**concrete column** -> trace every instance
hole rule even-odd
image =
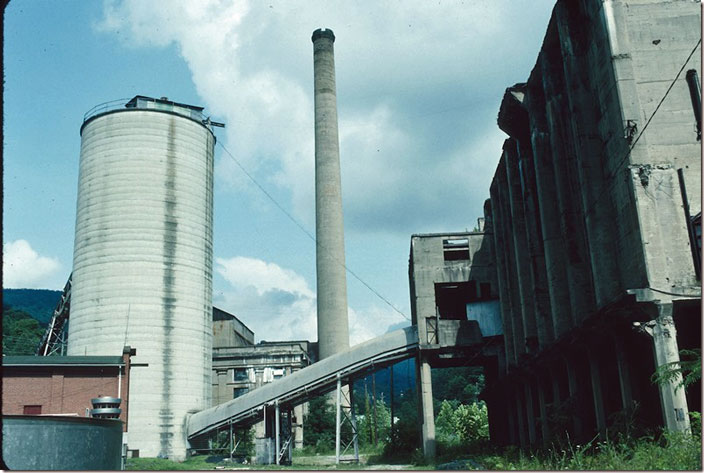
[[[541,215],[538,201],[533,152],[528,134],[528,123],[526,123],[526,136],[521,138],[517,143],[520,162],[520,167],[523,184],[521,188],[523,199],[524,213],[526,217],[526,231],[528,242],[528,250],[531,262],[530,267],[535,305],[535,315],[541,347],[551,343],[555,338],[550,297],[549,292],[541,222]]]
[[[507,139],[504,143],[504,156],[503,163],[506,169],[506,177],[505,194],[507,198],[507,204],[509,220],[507,222],[510,234],[515,265],[515,279],[517,283],[518,306],[522,317],[525,338],[524,342],[530,351],[537,351],[539,338],[544,338],[539,334],[536,322],[534,288],[529,251],[526,218],[524,209],[518,165],[517,142],[513,139]]]
[[[569,393],[574,402],[574,405],[572,415],[572,419],[574,432],[574,436],[579,439],[582,435],[583,431],[582,421],[578,413],[580,405],[580,401],[579,384],[577,371],[568,358],[565,359],[565,364],[567,371]]]
[[[658,367],[671,363],[680,361],[675,326],[672,316],[672,303],[657,303],[658,317],[647,325],[646,329],[653,339],[653,343],[656,365]],[[672,381],[659,386],[659,390],[665,426],[668,430],[673,431],[688,432],[690,428],[687,403],[684,388],[678,387],[682,380],[681,374]]]
[[[623,409],[630,411],[633,406],[633,399],[630,369],[626,361],[626,357],[623,345],[614,337],[612,337],[612,342],[615,349],[615,353],[619,378],[620,391]]]
[[[435,458],[436,449],[434,417],[432,394],[432,386],[431,369],[430,365],[424,358],[419,355],[417,359],[418,370],[418,394],[420,398],[421,430],[422,443],[424,454],[426,459],[431,460]]]
[[[508,437],[510,445],[515,445],[520,443],[520,439],[518,433],[517,418],[516,413],[515,402],[513,394],[508,390],[507,391],[505,386],[501,388],[505,390],[505,405],[508,428]]]
[[[559,209],[557,205],[557,197],[555,188],[554,171],[551,164],[552,158],[549,135],[543,132],[534,131],[532,137],[536,183],[540,211],[546,274],[549,293],[552,321],[556,339],[569,330],[572,326],[569,295],[567,287],[566,252],[559,224]],[[540,97],[534,97],[537,101]]]
[[[330,29],[317,29],[312,36],[314,47],[314,86],[315,134],[316,240],[317,298],[317,323],[320,360],[349,347],[349,337],[346,284],[344,240],[337,111],[336,98],[334,52],[333,47],[335,36]]]
[[[528,430],[528,439],[531,446],[535,445],[537,440],[536,436],[535,421],[534,411],[533,404],[533,398],[532,387],[530,382],[524,382],[524,394],[525,404],[526,418]]]
[[[507,191],[506,169],[504,164],[505,156],[502,155],[490,189],[494,219],[494,236],[496,244],[495,249],[497,257],[497,264],[502,316],[506,318],[504,322],[504,337],[507,347],[507,356],[512,355],[513,359],[510,364],[517,365],[520,355],[525,353],[526,349],[525,336],[516,274],[515,269],[517,265],[514,259],[515,255],[511,244],[512,238],[510,228],[510,211],[508,202]],[[511,344],[512,352],[508,352],[509,344]]]
[[[567,77],[588,79],[570,81],[569,87],[570,93],[566,95],[571,117],[579,117],[567,123],[571,136],[571,147],[575,157],[573,177],[579,180],[579,199],[584,210],[583,220],[597,305],[602,306],[617,297],[621,287],[614,283],[614,279],[621,281],[620,269],[618,262],[620,255],[614,242],[614,234],[623,232],[620,224],[615,230],[610,222],[621,221],[615,215],[614,202],[621,202],[618,196],[612,195],[607,198],[601,198],[605,193],[610,192],[604,170],[604,155],[608,155],[604,148],[605,143],[601,137],[599,126],[603,126],[602,112],[606,107],[600,94],[595,94],[594,87],[588,89],[587,84],[599,84],[600,81],[590,55],[576,53],[574,38],[592,37],[596,32],[584,30],[594,26],[589,22],[568,22],[567,4],[559,4],[555,10],[557,31],[559,36],[563,67]],[[615,63],[629,62],[631,58],[619,58]],[[595,99],[602,103],[595,106]],[[574,26],[582,31],[573,31]],[[598,199],[600,205],[593,205]]]
[[[213,399],[212,404],[217,405],[230,400],[233,398],[233,392],[231,389],[228,396],[228,388],[227,384],[229,379],[232,379],[228,376],[232,370],[216,370],[217,380],[217,384],[214,395],[215,399]]]
[[[547,414],[544,383],[542,377],[537,379],[537,391],[539,406],[539,410],[541,431],[542,443],[543,447],[549,447],[550,433],[548,427],[547,418]]]
[[[303,418],[304,420],[303,404],[295,406],[293,412],[296,419],[296,423],[293,427],[294,433],[294,448],[299,449],[303,449],[303,437],[304,433],[303,428]]]
[[[602,439],[606,439],[606,418],[603,398],[601,376],[599,364],[598,355],[592,351],[588,351],[588,356],[592,389],[592,394],[597,430],[602,437]]]
[[[567,277],[572,321],[575,326],[589,313],[593,305],[593,292],[590,268],[588,264],[584,238],[583,217],[572,184],[571,168],[574,158],[570,144],[571,139],[565,126],[570,122],[568,104],[565,98],[569,93],[561,67],[554,67],[562,62],[558,45],[544,49],[545,54],[541,54],[540,66],[543,74],[546,120],[550,133],[553,173],[558,206],[561,236],[565,244],[567,260]]]
[[[507,275],[506,261],[504,251],[504,242],[502,228],[502,216],[497,177],[495,176],[490,188],[491,202],[489,209],[491,212],[493,224],[493,238],[496,260],[497,283],[500,303],[500,312],[504,336],[504,344],[506,359],[506,368],[503,373],[507,372],[509,366],[517,364],[517,357],[515,346],[512,317],[513,312],[510,298],[509,283]],[[485,204],[485,213],[487,208]]]
[[[523,397],[518,389],[517,391],[516,389],[514,398],[515,400],[515,408],[517,423],[517,428],[519,441],[521,448],[527,448],[529,445],[529,441],[526,435],[526,422],[525,411],[523,403]]]

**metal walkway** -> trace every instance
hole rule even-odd
[[[189,439],[206,434],[230,423],[243,427],[253,424],[263,419],[265,407],[270,406],[294,407],[312,398],[336,389],[339,380],[347,380],[351,377],[358,377],[415,355],[419,347],[416,327],[408,327],[376,338],[329,357],[292,374],[265,385],[229,402],[192,414],[188,420],[187,433]]]
[[[65,345],[64,336],[64,330],[65,326],[68,321],[70,313],[71,288],[72,280],[72,272],[64,288],[60,299],[56,307],[53,312],[52,317],[47,329],[43,335],[36,352],[37,356],[46,356],[54,354]]]

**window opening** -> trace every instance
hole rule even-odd
[[[455,239],[443,239],[443,246],[444,260],[446,261],[469,260],[469,242],[467,238],[459,238]]]
[[[23,414],[26,415],[40,415],[42,412],[42,406],[40,405],[24,405],[23,410]]]

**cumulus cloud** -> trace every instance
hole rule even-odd
[[[229,288],[215,294],[214,299],[215,305],[237,316],[254,331],[257,340],[288,340],[305,339],[313,341],[317,339],[316,318],[316,300],[315,295],[304,278],[292,270],[283,268],[276,264],[252,258],[238,256],[230,258],[216,258],[215,271],[229,283]],[[392,311],[376,307],[360,310],[348,309],[350,325],[350,344],[354,345],[385,333],[391,324],[397,324],[402,317]]]
[[[39,255],[26,240],[19,240],[3,243],[3,288],[42,288],[59,289],[61,283],[57,276],[61,266],[58,259]]]
[[[309,227],[313,222],[313,144],[311,31],[321,26],[333,28],[337,36],[336,54],[345,211],[350,231],[410,233],[419,220],[446,227],[452,222],[477,217],[467,211],[469,198],[475,198],[467,184],[474,176],[482,177],[482,193],[486,196],[491,172],[487,167],[474,168],[467,163],[482,159],[494,164],[500,152],[501,138],[484,132],[488,126],[495,127],[495,116],[506,79],[519,71],[513,82],[524,80],[535,58],[535,46],[524,39],[526,34],[541,35],[550,2],[536,6],[534,2],[482,0],[470,3],[453,1],[370,2],[205,0],[197,2],[187,0],[107,1],[98,30],[116,34],[131,47],[162,47],[175,43],[191,71],[194,84],[209,111],[227,123],[225,146],[265,186],[277,188],[291,197],[289,208]],[[236,193],[254,191],[233,160],[225,156],[216,163],[217,179]],[[494,152],[486,157],[467,154],[489,142]]]

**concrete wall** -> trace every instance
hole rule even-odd
[[[494,299],[498,298],[498,291],[493,252],[493,242],[488,234],[477,232],[420,235],[413,235],[411,239],[411,250],[409,268],[409,276],[411,291],[411,303],[413,324],[418,326],[419,338],[422,344],[439,344],[437,335],[439,327],[437,321],[439,315],[438,302],[436,298],[436,285],[446,283],[471,283],[467,290],[475,292],[466,295],[474,301]],[[466,259],[454,259],[446,260],[445,253],[459,252],[453,246],[460,247],[466,243]],[[464,305],[464,320],[466,320],[466,305]]]
[[[490,188],[490,201],[485,206],[485,219],[492,227],[507,366],[497,383],[486,390],[494,405],[509,405],[507,417],[490,408],[496,426],[492,434],[504,442],[526,446],[548,441],[558,431],[567,429],[574,438],[587,438],[605,430],[610,416],[629,413],[634,400],[650,410],[639,414],[648,423],[685,431],[689,422],[673,414],[687,412],[684,394],[667,385],[659,388],[660,405],[654,405],[658,390],[646,383],[656,366],[677,357],[677,338],[672,313],[682,328],[696,325],[674,301],[700,303],[700,285],[695,273],[677,170],[683,170],[692,216],[701,210],[701,144],[697,139],[685,70],[694,69],[700,74],[701,9],[695,1],[661,1],[580,0],[557,2],[535,65],[526,83],[507,88],[499,111],[498,126],[508,134]],[[569,422],[561,427],[536,421],[565,406]],[[633,326],[648,320],[648,326],[636,335]]]

